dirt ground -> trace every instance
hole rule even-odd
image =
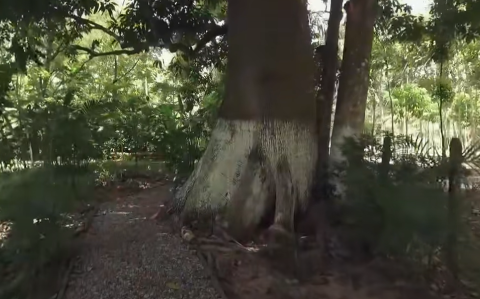
[[[400,265],[378,260],[359,265],[333,260],[322,259],[319,249],[314,247],[307,250],[270,250],[262,244],[238,244],[219,228],[209,236],[202,236],[187,229],[180,230],[173,221],[156,214],[159,210],[164,211],[170,200],[169,183],[164,181],[137,184],[135,190],[122,187],[110,194],[104,193],[107,199],[99,207],[90,229],[82,239],[81,251],[70,271],[66,285],[65,298],[73,299],[86,298],[201,298],[307,299],[312,298],[337,299],[404,299],[454,298],[450,296],[440,296],[423,282],[416,279]]]

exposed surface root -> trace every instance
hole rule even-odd
[[[290,250],[284,247],[271,250],[270,246],[260,243],[241,244],[232,239],[228,234],[222,235],[222,228],[216,229],[217,233],[208,237],[199,237],[200,233],[184,228],[183,234],[191,237],[183,239],[196,248],[204,261],[215,275],[228,298],[289,299],[325,298],[332,299],[414,299],[446,298],[437,295],[424,284],[415,281],[405,268],[392,262],[377,259],[367,263],[353,264],[331,260],[326,262],[325,257],[319,248],[310,246],[306,249]]]
[[[175,196],[175,210],[183,215],[185,223],[202,217],[202,221],[214,218],[211,213],[226,213],[229,230],[237,237],[251,234],[270,210],[274,210],[274,224],[286,230],[292,230],[295,210],[306,206],[309,199],[310,187],[313,179],[316,156],[316,140],[313,128],[301,123],[276,121],[267,122],[259,121],[233,121],[220,119],[212,133],[212,137],[202,158],[198,163],[193,173]]]
[[[245,246],[246,250],[239,250],[225,243],[224,249],[220,243],[213,246],[198,246],[200,250],[225,290],[225,294],[230,298],[293,299],[313,298],[350,299],[421,299],[438,298],[426,288],[398,276],[382,273],[379,267],[374,263],[358,266],[322,264],[322,256],[318,251],[314,250],[299,253],[294,260],[287,257],[290,253],[286,252],[279,254],[262,254],[262,246]],[[289,264],[288,260],[294,261],[295,265]],[[292,265],[295,269],[289,269]]]

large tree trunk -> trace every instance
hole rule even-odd
[[[317,170],[316,197],[320,199],[329,195],[323,193],[327,189],[325,186],[327,174],[327,168],[329,156],[333,102],[336,89],[338,65],[338,49],[339,29],[342,16],[342,8],[343,0],[332,0],[331,4],[325,45],[320,53],[317,53],[316,59],[320,61],[317,68],[318,74],[316,79],[320,82],[317,92],[317,118],[318,140],[318,157]]]
[[[332,134],[330,158],[332,165],[342,164],[346,161],[343,151],[345,138],[356,137],[361,134],[364,126],[366,104],[367,102],[370,61],[377,4],[377,0],[351,0],[344,5],[347,15],[345,41],[337,101],[334,125]],[[342,189],[339,182],[334,182],[338,192],[342,193]]]
[[[256,228],[266,214],[274,210],[273,228],[289,232],[293,227],[293,216],[296,209],[305,206],[308,201],[317,156],[315,126],[315,106],[313,90],[313,62],[306,1],[290,0],[228,0],[228,18],[229,25],[228,38],[229,45],[226,96],[219,112],[219,118],[206,151],[187,182],[176,195],[175,210],[181,211],[184,220],[225,212],[229,228],[234,236],[240,238],[247,236]]]

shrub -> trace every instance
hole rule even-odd
[[[441,161],[430,156],[427,151],[415,153],[415,145],[402,137],[397,137],[396,152],[392,153],[392,163],[386,164],[387,171],[381,171],[382,145],[374,138],[366,136],[358,142],[348,141],[345,148],[345,152],[350,161],[347,167],[342,170],[346,172],[345,181],[347,188],[347,201],[340,203],[342,221],[353,233],[355,237],[368,244],[376,253],[388,256],[403,257],[424,261],[425,257],[431,258],[445,242],[448,228],[447,222],[448,218],[447,207],[448,194],[444,192],[437,179],[444,174],[444,167]],[[354,155],[361,150],[364,155]],[[412,153],[405,149],[410,145]],[[398,153],[403,150],[403,155]]]
[[[72,233],[71,229],[66,226],[70,223],[69,214],[74,209],[79,198],[85,198],[93,189],[93,177],[84,170],[78,175],[60,167],[39,167],[2,175],[0,177],[0,223],[8,224],[9,228],[8,237],[1,241],[0,258],[2,265],[2,278],[7,277],[0,282],[0,298],[15,298],[14,295],[22,297],[22,292],[27,290],[23,286],[38,274],[39,270],[66,249]],[[65,175],[67,171],[71,175]]]

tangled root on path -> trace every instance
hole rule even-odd
[[[183,239],[194,247],[212,274],[227,298],[290,299],[304,299],[317,298],[340,299],[428,299],[439,298],[434,293],[421,284],[412,281],[408,274],[394,264],[379,259],[359,265],[355,265],[344,262],[325,263],[322,251],[317,248],[294,252],[286,250],[282,251],[276,250],[272,253],[265,244],[240,244],[219,228],[209,237],[198,236],[196,232],[187,227],[183,227],[181,235]]]
[[[172,214],[168,207],[163,204],[161,204],[157,212],[150,217],[151,220],[155,220],[160,221],[168,219],[168,217]]]
[[[244,253],[240,251],[232,251],[232,252],[217,254],[212,258],[214,267],[227,296],[239,298],[279,299],[277,298],[294,299],[324,298],[339,299],[427,299],[436,297],[424,287],[401,280],[393,281],[384,278],[382,274],[377,272],[368,265],[361,267],[321,267],[322,271],[317,272],[303,280],[278,269],[273,263],[278,263],[282,261],[267,259],[255,253]],[[303,261],[312,264],[316,263],[316,256],[313,254]]]

